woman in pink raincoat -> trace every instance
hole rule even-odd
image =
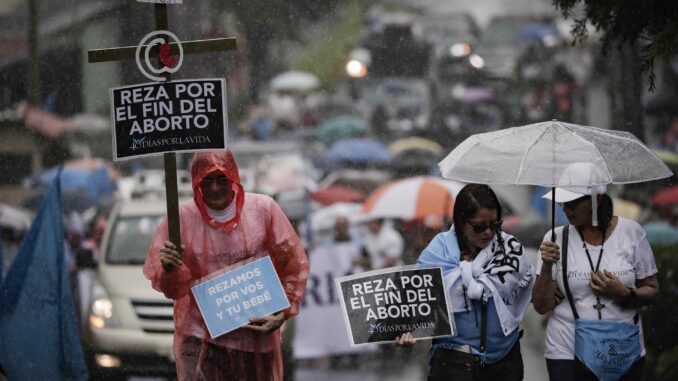
[[[308,261],[299,238],[279,206],[268,196],[245,192],[240,182],[237,165],[230,151],[195,153],[191,170],[194,199],[180,203],[181,238],[183,250],[180,254],[168,239],[167,219],[162,222],[155,233],[144,268],[144,274],[152,283],[153,287],[175,301],[174,308],[175,331],[174,350],[179,380],[282,380],[283,375],[280,327],[285,320],[297,314],[299,304],[303,296],[309,271]],[[276,314],[253,319],[249,324],[212,340],[190,289],[201,278],[260,256],[263,252],[270,256],[290,303],[290,307]]]

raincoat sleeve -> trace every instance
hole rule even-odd
[[[290,304],[290,307],[283,311],[287,319],[296,315],[299,310],[299,305],[303,297],[309,272],[309,263],[307,257],[300,240],[294,229],[285,215],[276,202],[270,199],[270,211],[269,220],[267,226],[267,241],[268,249],[277,272]]]
[[[168,240],[168,235],[167,218],[165,218],[158,227],[153,237],[143,269],[144,274],[152,283],[152,287],[161,292],[168,298],[176,300],[188,294],[190,290],[191,280],[191,273],[186,264],[186,256],[190,254],[185,251],[182,254],[183,265],[172,271],[165,271],[162,267],[160,256],[160,250],[164,247],[164,242]]]

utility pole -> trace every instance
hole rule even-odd
[[[28,99],[31,104],[38,104],[40,101],[40,70],[39,59],[38,36],[38,23],[37,0],[28,0],[29,19],[28,26],[28,74]]]

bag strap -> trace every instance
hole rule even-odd
[[[564,226],[562,234],[562,245],[561,249],[562,259],[562,271],[564,288],[566,293],[566,296],[570,305],[575,320],[580,319],[576,309],[570,290],[567,274],[567,258],[568,246],[569,228],[569,224]]]
[[[481,316],[480,339],[480,346],[479,351],[482,353],[486,351],[487,331],[487,327],[488,303],[485,297],[485,292],[484,289],[481,298]]]
[[[569,230],[569,225],[565,225],[563,229],[563,239],[561,252],[562,256],[562,263],[563,281],[567,299],[570,305],[575,320],[579,319],[579,316],[576,310],[573,298],[572,297],[567,276],[567,253]],[[639,320],[639,315],[637,311],[633,318],[634,324],[638,324]]]

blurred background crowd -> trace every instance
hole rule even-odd
[[[450,227],[451,208],[461,184],[442,181],[436,164],[469,135],[553,119],[597,127],[629,130],[646,143],[674,172],[678,167],[678,57],[654,63],[654,91],[624,49],[611,49],[603,56],[596,29],[590,27],[588,40],[573,44],[571,25],[547,0],[493,1],[379,1],[341,0],[314,3],[298,2],[256,1],[228,6],[214,1],[192,2],[169,9],[170,29],[184,40],[229,36],[238,37],[238,51],[189,56],[175,78],[225,77],[227,82],[230,146],[240,167],[241,181],[247,191],[267,193],[276,199],[303,238],[311,264],[311,274],[302,311],[286,334],[289,379],[345,378],[362,362],[364,379],[409,379],[423,376],[424,358],[412,362],[412,353],[379,346],[351,347],[344,330],[327,330],[329,325],[344,327],[333,280],[338,276],[413,262],[435,234]],[[155,24],[144,4],[130,1],[11,1],[0,3],[0,222],[2,229],[3,268],[6,272],[59,165],[65,165],[62,179],[67,256],[82,332],[87,332],[98,266],[106,261],[101,244],[114,205],[139,197],[139,178],[153,179],[163,164],[159,157],[112,162],[108,88],[144,81],[133,62],[86,64],[86,50],[136,44]],[[678,266],[674,251],[678,241],[678,191],[673,178],[645,184],[610,187],[617,214],[640,221],[655,248],[664,300],[676,301],[674,271]],[[528,186],[495,186],[504,210],[503,229],[517,236],[534,254],[550,225],[550,203],[540,197],[546,189]],[[646,338],[653,379],[671,379],[675,373],[669,365],[678,355],[674,303],[667,302],[646,311]],[[534,361],[526,360],[527,374],[543,375],[538,320],[526,337],[533,343]],[[180,170],[188,170],[190,155],[179,154]],[[556,224],[567,222],[558,209]],[[442,192],[443,198],[429,197],[427,192]],[[425,346],[413,349],[425,357]]]

